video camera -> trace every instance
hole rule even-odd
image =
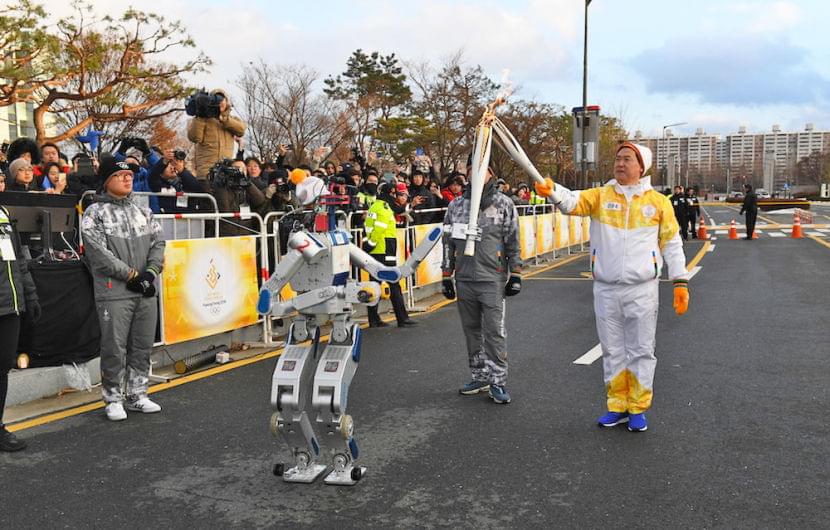
[[[219,106],[224,97],[220,94],[211,94],[202,88],[187,98],[185,104],[185,110],[188,115],[203,118],[218,118],[220,114]]]
[[[213,188],[225,188],[231,190],[245,190],[251,183],[251,179],[239,169],[233,166],[233,160],[229,159],[225,159],[215,164],[209,171],[208,180]]]

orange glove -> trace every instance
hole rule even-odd
[[[686,313],[688,309],[689,299],[688,280],[676,280],[674,283],[674,298],[673,307],[678,316]]]
[[[534,183],[534,187],[537,194],[541,196],[548,197],[552,197],[555,186],[554,181],[548,177],[543,180],[545,180],[544,184],[538,182],[538,181]]]

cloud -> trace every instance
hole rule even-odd
[[[830,82],[807,65],[808,51],[783,39],[775,39],[753,34],[743,34],[717,38],[700,36],[670,40],[663,47],[644,51],[629,62],[630,66],[643,77],[647,92],[678,95],[687,94],[695,96],[703,103],[726,104],[745,106],[780,104],[808,104],[826,100],[830,92]]]
[[[762,3],[756,2],[750,3],[744,2],[724,5],[720,6],[720,10],[725,11],[728,17],[740,17],[748,19],[745,25],[749,31],[766,33],[775,32],[783,32],[791,29],[801,22],[801,8],[793,2],[780,1]]]

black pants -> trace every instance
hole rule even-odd
[[[754,233],[757,216],[757,211],[747,211],[745,215],[746,215],[746,219],[747,239],[751,239]]]
[[[390,300],[392,304],[396,319],[399,324],[409,319],[402,293],[400,282],[391,283],[387,281],[390,291]],[[381,321],[378,311],[377,305],[373,306],[367,306],[368,320],[370,324],[377,323]],[[374,259],[382,263],[387,256],[375,254],[370,254]],[[396,241],[387,239],[386,244],[389,245]],[[394,265],[394,258],[389,257],[390,264]]]
[[[697,230],[696,223],[697,217],[696,212],[692,211],[689,215],[688,223],[690,230],[690,234],[692,238],[697,238]]]
[[[20,317],[16,314],[12,313],[7,315],[0,316],[0,428],[3,424],[2,420],[8,388],[8,375],[9,371],[14,365],[17,352],[18,339],[20,330]]]
[[[680,234],[683,240],[688,240],[688,222],[685,216],[678,216],[676,213],[676,217],[680,228]]]

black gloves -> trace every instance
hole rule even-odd
[[[126,282],[126,286],[128,290],[141,294],[145,297],[152,297],[157,293],[154,285],[155,275],[148,270],[146,270],[130,280]]]
[[[505,286],[505,290],[504,292],[505,296],[513,296],[517,294],[521,291],[521,277],[517,274],[512,274]]]
[[[456,294],[455,287],[451,278],[445,277],[442,281],[443,295],[448,299],[452,300],[456,298]]]
[[[142,154],[146,157],[150,155],[151,151],[148,145],[146,140],[142,138],[134,138],[132,144],[136,148],[142,152]]]
[[[26,304],[27,308],[27,312],[32,321],[36,322],[39,321],[42,315],[42,309],[38,301],[34,300],[35,301],[27,301]]]
[[[150,149],[145,139],[141,138],[133,137],[125,137],[120,143],[117,152],[124,155],[129,148],[133,147],[141,151],[144,156],[149,156],[150,152]]]

